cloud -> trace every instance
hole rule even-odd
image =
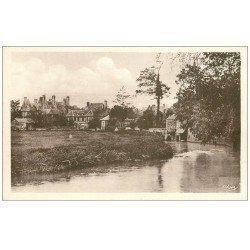
[[[83,66],[76,70],[71,70],[62,64],[46,65],[41,59],[35,58],[31,58],[23,63],[19,62],[12,62],[12,99],[21,99],[25,96],[32,98],[37,98],[43,94],[49,95],[50,96],[54,94],[59,97],[62,97],[67,95],[71,96],[72,103],[83,106],[85,101],[103,101],[104,99],[113,100],[118,90],[124,85],[129,93],[134,93],[136,86],[136,82],[127,68],[118,68],[112,59],[107,57],[102,57],[97,60],[90,63],[89,67]]]

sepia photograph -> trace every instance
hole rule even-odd
[[[247,47],[3,47],[3,88],[4,98],[3,135],[4,141],[3,184],[3,195],[6,200],[186,200],[247,200],[247,119]]]
[[[250,20],[248,1],[219,1],[213,0],[202,2],[197,0],[157,1],[109,1],[91,0],[34,1],[3,0],[0,4],[0,34],[2,71],[2,110],[1,157],[2,163],[0,193],[0,221],[1,249],[33,250],[56,249],[141,250],[164,249],[221,250],[250,249],[248,227],[250,223],[249,180],[248,160],[249,156],[249,88],[248,84],[249,72],[248,62],[250,41],[248,24]]]

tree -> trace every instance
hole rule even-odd
[[[110,116],[111,120],[113,118],[119,119],[117,120],[124,121],[127,117],[127,108],[122,106],[115,105],[111,110],[110,112]]]
[[[120,90],[118,92],[116,96],[116,100],[115,98],[114,103],[116,103],[118,106],[127,107],[130,105],[129,101],[128,101],[131,97],[127,92],[125,88],[125,86],[122,86]]]
[[[142,116],[139,119],[137,123],[139,127],[139,128],[144,129],[146,129],[154,127],[154,124],[156,119],[155,114],[151,109],[148,109],[144,111]]]
[[[166,111],[166,118],[167,118],[174,114],[174,111],[172,107],[170,109],[169,107]]]
[[[93,119],[87,124],[89,124],[89,128],[91,129],[95,129],[96,131],[96,129],[101,127],[101,123],[99,115],[100,114],[100,110],[95,110],[93,115]]]
[[[60,114],[56,115],[55,120],[55,125],[58,126],[63,127],[68,125],[68,121],[66,115],[63,113],[58,113]]]
[[[20,102],[19,100],[11,100],[11,120],[12,122],[15,118],[20,117],[21,117]]]
[[[177,76],[177,84],[180,84],[180,88],[177,94],[178,101],[174,106],[175,112],[178,120],[186,121],[186,128],[190,128],[193,133],[201,140],[205,143],[216,137],[224,136],[228,138],[233,142],[235,146],[238,146],[240,141],[240,53],[203,53],[203,57],[200,66],[192,65],[187,65]]]
[[[33,106],[30,113],[29,117],[34,121],[35,125],[35,127],[43,127],[45,126],[44,121],[44,115],[43,115],[41,110],[38,109],[34,106]]]
[[[160,122],[160,101],[163,97],[163,96],[168,94],[170,89],[167,85],[162,83],[160,80],[159,68],[157,73],[156,67],[152,66],[151,68],[147,68],[141,71],[140,74],[139,78],[137,79],[138,85],[138,90],[136,90],[136,94],[141,94],[152,95],[157,101],[157,109],[156,120],[159,125]]]

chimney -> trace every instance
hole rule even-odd
[[[106,99],[104,102],[104,109],[106,110],[108,106],[107,103]]]
[[[70,97],[68,95],[66,98],[66,105],[69,106],[70,104]]]
[[[43,104],[43,97],[40,97],[39,100],[40,103]]]
[[[45,104],[46,100],[46,95],[41,96],[43,97],[43,104]]]
[[[54,106],[55,103],[55,95],[52,96],[52,102]]]
[[[24,97],[24,100],[22,106],[26,106],[27,101],[27,97]]]
[[[91,106],[90,105],[90,102],[87,102],[87,107]]]

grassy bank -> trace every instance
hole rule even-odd
[[[12,176],[23,175],[34,173],[54,173],[65,170],[70,169],[84,168],[89,166],[138,161],[158,159],[170,159],[173,155],[172,148],[163,141],[161,137],[150,133],[130,132],[131,133],[118,134],[106,132],[61,131],[23,131],[21,132],[13,131],[11,139],[11,168]]]

